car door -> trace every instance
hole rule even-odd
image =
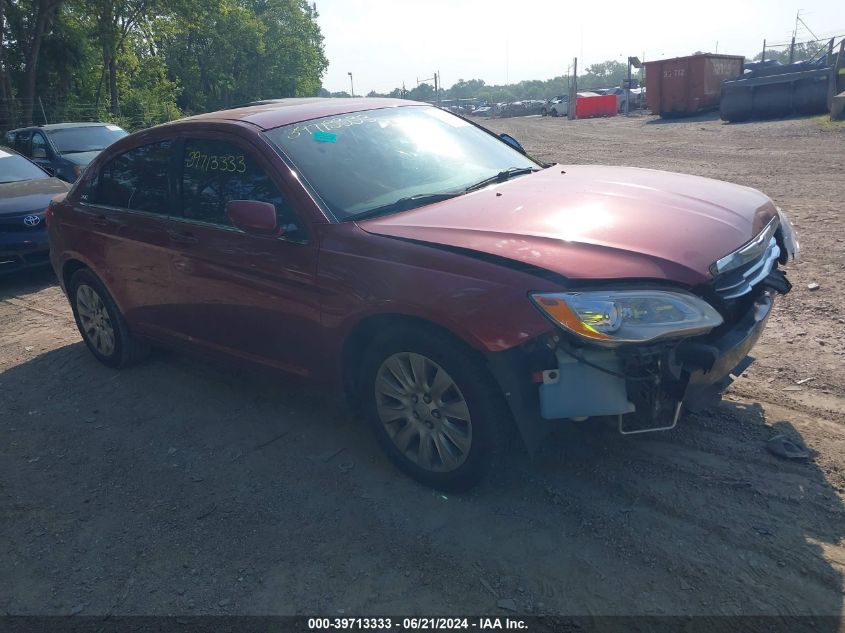
[[[86,184],[76,208],[75,223],[82,234],[75,242],[107,285],[132,329],[155,338],[167,338],[169,315],[173,302],[168,222],[175,200],[175,182],[172,175],[176,144],[171,138],[133,148],[107,161]]]
[[[313,344],[319,334],[319,295],[316,285],[317,246],[283,181],[254,145],[236,136],[217,133],[197,134],[183,139],[179,191],[181,222],[171,235],[174,251],[172,263],[178,315],[172,325],[179,336],[208,349],[303,375],[312,374]],[[230,200],[254,200],[274,203],[283,235],[276,237],[249,234],[234,227],[226,213],[226,203]]]

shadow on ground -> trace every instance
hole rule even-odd
[[[542,454],[532,460],[518,454],[486,484],[466,495],[445,495],[421,487],[393,471],[363,425],[319,391],[162,352],[137,368],[118,372],[99,366],[80,343],[56,349],[0,373],[0,495],[0,550],[6,563],[0,570],[0,609],[10,613],[155,614],[183,613],[316,614],[501,613],[500,600],[512,600],[519,613],[685,615],[841,615],[845,510],[815,462],[785,462],[765,452],[765,440],[779,432],[802,434],[789,420],[768,421],[760,404],[727,403],[712,412],[687,419],[673,432],[632,439],[572,425],[554,434]],[[827,620],[816,620],[812,630],[825,630]]]

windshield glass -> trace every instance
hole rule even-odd
[[[27,160],[17,155],[0,150],[0,184],[5,183],[25,181],[29,180],[44,179],[49,177],[45,172]]]
[[[103,150],[114,142],[128,134],[124,129],[114,125],[104,125],[100,126],[89,126],[50,130],[48,133],[57,149],[61,153],[72,153]]]
[[[270,130],[266,133],[270,140],[280,147],[300,171],[304,178],[340,220],[353,219],[358,215],[405,199],[418,197],[419,204],[399,205],[397,211],[434,201],[433,194],[463,193],[466,188],[509,169],[537,169],[537,164],[491,135],[454,115],[431,106],[402,106],[315,119]]]

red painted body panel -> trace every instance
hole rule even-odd
[[[769,198],[754,189],[703,178],[644,169],[595,166],[556,166],[461,197],[392,216],[362,222],[361,227],[372,233],[441,244],[475,250],[531,264],[573,279],[649,278],[694,285],[710,278],[709,265],[757,235],[777,211]]]

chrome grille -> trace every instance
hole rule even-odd
[[[772,237],[764,251],[757,257],[739,267],[730,270],[716,277],[713,282],[716,293],[723,299],[734,299],[749,293],[755,285],[764,279],[776,266],[780,251],[775,238]]]

